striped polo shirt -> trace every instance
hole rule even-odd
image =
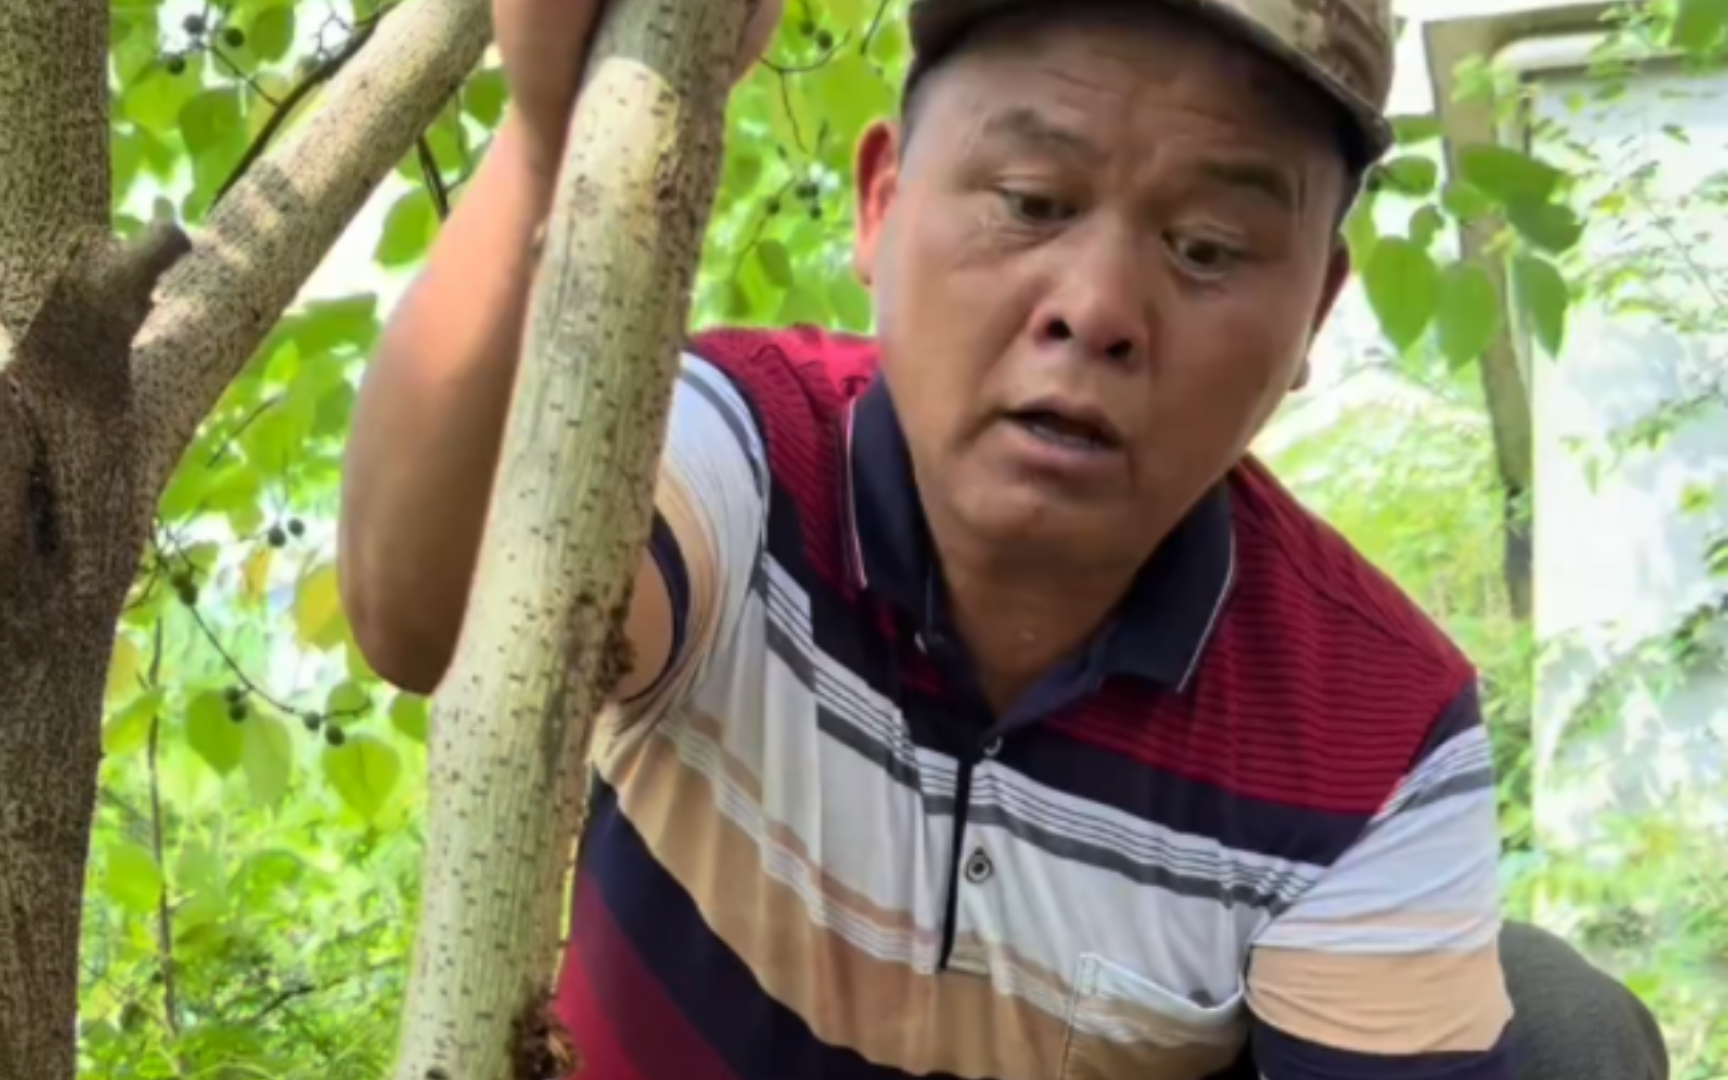
[[[1147,563],[1111,625],[1000,716],[984,704],[948,622],[903,436],[869,340],[801,330],[712,332],[694,339],[674,399],[652,547],[675,601],[675,655],[654,689],[607,716],[596,739],[591,807],[574,879],[573,926],[556,1003],[591,1080],[873,1080],[913,1076],[1014,1080],[1191,1080],[1223,1073],[1290,1080],[1510,1080],[1507,997],[1498,960],[1497,832],[1490,760],[1470,663],[1399,591],[1249,458],[1205,497]]]

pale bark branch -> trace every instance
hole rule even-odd
[[[223,197],[196,238],[193,251],[164,279],[156,308],[137,339],[134,358],[144,464],[141,479],[149,494],[160,490],[204,418],[382,180],[406,153],[478,62],[491,36],[487,0],[415,0],[387,16],[363,50],[331,81],[314,113],[278,140]]]
[[[107,230],[110,219],[109,133],[107,76],[109,17],[108,0],[0,0],[0,210],[0,320],[20,339],[52,283],[63,270],[65,240]]]
[[[578,1074],[580,1052],[547,1009],[558,967],[561,905],[581,808],[589,736],[623,667],[622,621],[651,522],[654,484],[697,265],[718,179],[727,85],[753,0],[632,0],[610,4],[590,56],[570,135],[527,322],[528,343],[516,384],[469,612],[451,672],[436,698],[431,729],[432,798],[414,967],[403,1023],[396,1080],[530,1080]]]

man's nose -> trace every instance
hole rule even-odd
[[[1078,348],[1085,357],[1131,364],[1145,361],[1151,334],[1145,277],[1144,255],[1132,238],[1124,235],[1101,235],[1103,230],[1062,252],[1053,287],[1035,311],[1032,331],[1041,347]]]

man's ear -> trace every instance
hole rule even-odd
[[[1292,391],[1299,391],[1306,387],[1312,375],[1312,367],[1309,350],[1329,317],[1351,273],[1351,263],[1348,245],[1340,235],[1336,240],[1326,269],[1325,278],[1304,354],[1291,386]]]
[[[873,287],[878,251],[889,210],[897,193],[902,154],[900,126],[895,121],[881,120],[871,125],[862,137],[855,161],[855,184],[857,200],[853,265],[856,275],[866,288]]]

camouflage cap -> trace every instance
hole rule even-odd
[[[1342,106],[1360,136],[1366,159],[1378,159],[1392,143],[1391,131],[1385,115],[1394,68],[1394,24],[1390,0],[1141,0],[1191,12],[1292,67]],[[933,64],[969,29],[987,15],[1032,4],[1038,0],[913,0],[909,17],[915,72]],[[1071,3],[1075,0],[1043,0],[1054,3]]]

